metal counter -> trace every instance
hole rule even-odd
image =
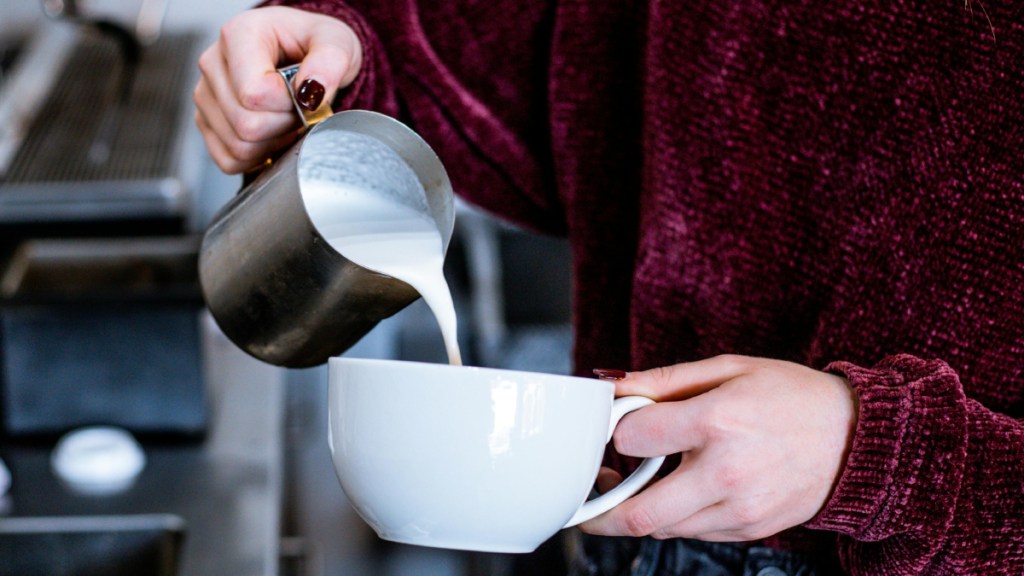
[[[8,517],[133,515],[140,514],[173,514],[185,520],[185,538],[179,573],[193,575],[272,575],[278,573],[283,487],[284,371],[254,360],[229,343],[206,316],[203,326],[204,371],[209,390],[210,420],[208,435],[201,441],[144,445],[148,463],[132,487],[118,494],[102,496],[79,495],[64,484],[49,470],[51,444],[22,445],[10,443],[0,448],[0,454],[12,472],[12,491],[0,501],[0,523]]]
[[[202,576],[265,576],[279,574],[284,486],[285,371],[256,361],[227,341],[208,317],[202,322],[203,370],[208,393],[209,428],[203,441],[148,443],[143,445],[148,463],[132,488],[109,496],[82,496],[63,484],[50,470],[49,460],[53,443],[14,443],[0,438],[0,456],[11,470],[12,490],[0,499],[0,524],[7,518],[172,515],[183,519],[185,536],[178,573]],[[240,0],[225,0],[212,4],[198,0],[178,0],[168,4],[163,32],[206,35],[197,45],[204,47],[215,39],[220,24],[253,3]],[[205,154],[199,134],[187,113],[185,154],[199,158],[200,184],[190,226],[200,231],[211,214],[238,189],[238,178],[222,175]],[[39,8],[19,10],[17,5],[3,24],[25,26],[43,21]],[[124,11],[135,2],[107,2]],[[0,558],[0,574],[6,571]]]

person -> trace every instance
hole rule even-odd
[[[574,574],[1024,574],[1024,87],[1024,4],[998,0],[957,2],[702,0],[687,2],[577,0],[573,2],[281,0],[236,15],[200,59],[201,78],[195,90],[196,119],[212,157],[225,172],[240,173],[258,166],[299,135],[291,102],[274,67],[301,63],[295,86],[304,107],[371,108],[408,121],[439,153],[459,194],[484,208],[539,232],[567,235],[573,254],[574,371],[615,381],[617,394],[643,394],[660,401],[623,419],[598,485],[613,486],[636,457],[674,454],[678,464],[637,496],[584,525]]]

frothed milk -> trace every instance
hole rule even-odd
[[[302,196],[311,219],[327,242],[347,259],[362,267],[406,282],[420,294],[437,319],[451,364],[462,364],[457,339],[457,322],[452,296],[443,274],[444,248],[440,232],[426,207],[425,193],[414,173],[393,151],[373,139],[357,134],[347,134],[344,139],[332,141],[335,154],[329,170],[315,164],[307,164],[302,185]],[[394,190],[414,190],[416,194],[397,194]],[[358,145],[359,154],[344,153]]]

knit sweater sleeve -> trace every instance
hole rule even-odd
[[[860,398],[859,421],[848,463],[828,504],[807,526],[839,533],[839,556],[850,574],[1019,574],[1024,572],[1024,506],[1021,495],[1024,478],[1024,422],[993,412],[965,396],[956,373],[944,362],[905,356],[890,357],[870,369],[835,361],[827,369],[847,377]]]

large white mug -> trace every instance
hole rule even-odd
[[[329,443],[335,468],[344,492],[360,516],[384,539],[403,543],[453,549],[511,553],[532,551],[562,528],[573,526],[609,510],[640,490],[655,474],[665,458],[649,458],[617,488],[586,502],[599,469],[605,446],[619,420],[627,413],[652,403],[650,399],[636,396],[614,399],[614,385],[601,380],[528,372],[387,360],[332,358],[329,362]]]

